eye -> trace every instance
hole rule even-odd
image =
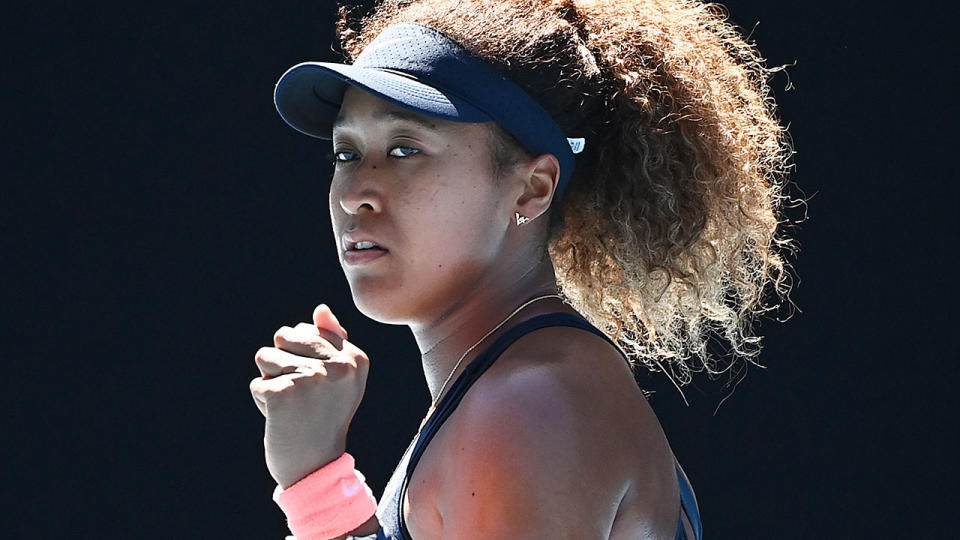
[[[402,146],[397,146],[390,151],[389,155],[395,157],[408,157],[415,154],[419,153],[418,149],[412,147]]]
[[[351,151],[345,150],[338,151],[334,151],[332,154],[332,158],[335,164],[338,163],[344,163],[352,161],[356,159],[356,153]]]

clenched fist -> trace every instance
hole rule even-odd
[[[267,466],[271,475],[283,489],[337,458],[345,451],[347,431],[364,393],[369,367],[367,355],[347,340],[347,333],[327,306],[321,303],[313,312],[314,324],[300,323],[293,327],[283,326],[274,334],[274,347],[263,347],[256,352],[255,361],[261,375],[250,382],[250,390],[257,406],[266,418],[264,443]]]

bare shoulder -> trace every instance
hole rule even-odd
[[[666,443],[660,424],[635,381],[631,369],[618,350],[603,338],[579,328],[563,327],[546,327],[525,335],[505,351],[484,376],[480,378],[465,399],[468,409],[481,417],[502,415],[501,403],[509,404],[519,415],[518,420],[535,420],[529,414],[540,413],[547,419],[581,429],[584,435],[604,438],[626,455],[625,444],[634,452],[629,458],[633,463],[638,445],[648,449],[659,442]],[[590,457],[612,457],[592,455],[603,450],[603,445],[593,445],[587,451]],[[649,436],[643,445],[635,438],[641,433]]]
[[[549,327],[527,334],[507,349],[488,371],[474,384],[447,422],[442,463],[444,486],[439,508],[444,524],[463,523],[466,516],[475,521],[478,512],[492,522],[533,527],[531,534],[542,534],[552,529],[577,538],[608,538],[616,518],[623,513],[622,502],[630,496],[635,498],[637,480],[670,482],[670,477],[655,472],[672,462],[672,455],[661,428],[621,354],[604,339],[578,328]],[[493,536],[509,531],[486,531]],[[522,500],[506,495],[520,493]]]

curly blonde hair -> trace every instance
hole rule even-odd
[[[739,357],[756,365],[761,341],[751,330],[754,317],[779,306],[766,304],[763,291],[769,284],[781,299],[787,297],[791,283],[789,268],[780,251],[793,248],[791,240],[782,236],[784,189],[793,151],[786,129],[779,124],[768,83],[772,71],[753,44],[745,39],[719,6],[692,0],[504,0],[384,0],[369,14],[359,19],[342,7],[339,28],[341,45],[348,58],[353,58],[388,25],[413,21],[441,30],[521,86],[542,104],[569,136],[588,140],[560,207],[551,210],[549,250],[562,291],[573,307],[620,344],[635,366],[665,372],[679,389],[692,380],[692,372],[706,371],[711,378],[729,371]],[[494,152],[501,165],[524,153],[510,136],[497,129],[494,137],[514,152]],[[713,359],[706,346],[711,333],[718,333],[730,344],[729,358]]]

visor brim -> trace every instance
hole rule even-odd
[[[306,62],[294,66],[285,72],[277,82],[274,94],[275,106],[285,122],[298,131],[311,136],[323,139],[332,139],[332,124],[337,117],[347,85],[354,86],[403,108],[436,118],[464,122],[486,122],[492,120],[488,115],[468,102],[453,94],[423,83],[408,75],[388,70],[334,63],[316,62]]]

